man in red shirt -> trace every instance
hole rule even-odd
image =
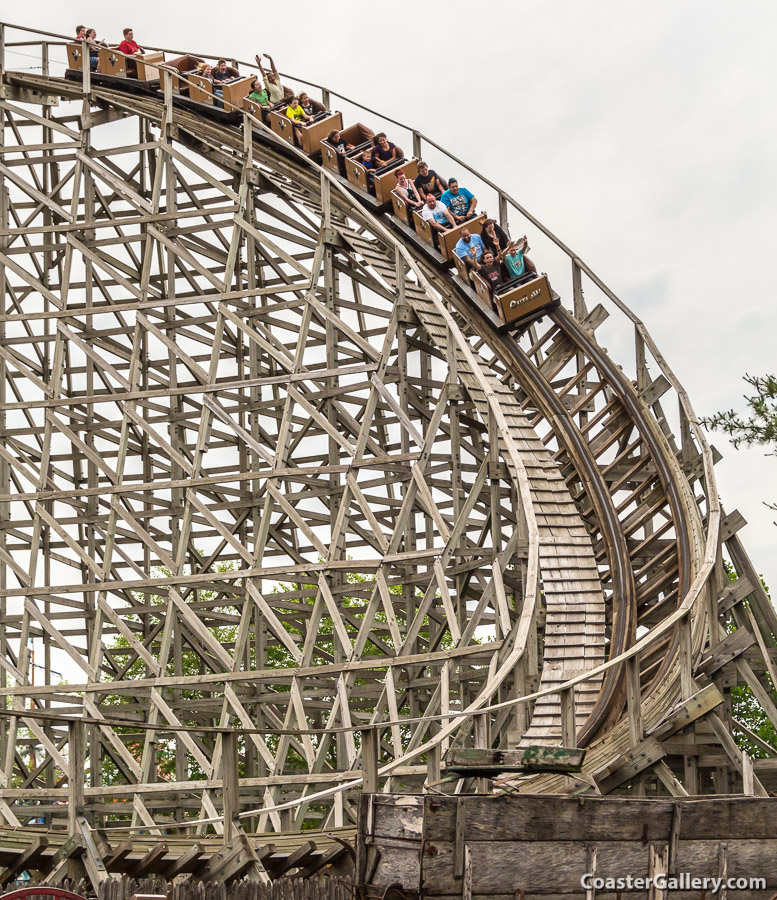
[[[124,40],[119,44],[118,49],[121,53],[130,56],[144,52],[142,48],[134,40],[133,28],[125,28],[123,31]]]

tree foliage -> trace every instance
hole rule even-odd
[[[774,375],[758,376],[745,375],[744,379],[755,393],[744,397],[749,412],[743,416],[732,409],[716,413],[712,416],[701,419],[702,424],[709,429],[726,433],[735,448],[742,446],[766,446],[772,448],[766,451],[766,455],[777,455],[777,379]],[[765,503],[769,508],[777,511],[777,503]]]
[[[760,445],[770,445],[775,448],[766,455],[777,455],[777,379],[774,375],[758,376],[745,375],[744,380],[756,393],[744,397],[749,411],[748,415],[742,416],[733,409],[717,413],[711,417],[701,419],[702,423],[709,429],[721,431],[728,435],[734,447]]]
[[[750,731],[777,751],[777,730],[748,685],[738,685],[731,688],[732,717],[743,725]],[[766,750],[754,741],[746,733],[734,727],[734,737],[739,748],[745,751],[753,758],[763,758],[769,755]],[[737,627],[732,614],[726,622],[726,630],[730,633],[736,631]],[[737,577],[736,570],[726,562],[726,571],[730,581],[735,581]],[[775,697],[774,686],[767,674],[764,687]],[[768,588],[761,577],[761,582],[768,595]],[[748,601],[743,602],[747,607]]]
[[[341,597],[340,604],[345,615],[345,628],[351,640],[355,638],[367,609],[374,582],[359,573],[348,573],[349,594]],[[284,669],[297,667],[297,660],[279,641],[267,641],[263,660],[257,660],[255,635],[251,633],[247,642],[248,668]],[[196,728],[200,721],[197,715],[198,701],[218,697],[219,693],[206,693],[197,689],[178,689],[162,688],[161,693],[168,702],[186,700],[192,716],[180,712],[181,723]],[[318,622],[316,644],[319,652],[314,659],[314,665],[335,657],[339,646],[332,619],[326,612]],[[198,675],[202,670],[202,657],[185,643],[179,657],[168,659],[164,674],[172,677],[177,671],[184,676]],[[166,781],[175,777],[178,744],[174,739],[159,740],[156,748],[157,776]],[[297,598],[295,602],[313,606],[318,585],[302,583],[292,584],[277,583],[271,592],[275,596],[289,594]],[[362,657],[379,656],[397,651],[390,634],[381,633],[375,642],[369,640],[362,651]],[[219,626],[209,624],[209,631],[226,648],[234,647],[239,626],[230,624]],[[124,674],[124,679],[144,679],[149,675],[144,661],[137,657]],[[109,757],[103,761],[103,777],[106,784],[121,780],[118,769]],[[307,768],[304,760],[291,746],[288,750],[284,770]],[[224,604],[210,608],[210,613],[235,616],[235,607],[229,605],[229,590],[221,592]],[[106,706],[132,703],[134,698],[123,692],[107,696],[103,702]],[[188,779],[200,779],[206,777],[194,759],[187,755],[186,764]],[[122,635],[115,635],[109,646],[110,650],[132,652],[129,641]],[[137,601],[153,605],[165,605],[167,601],[162,595],[145,596],[137,595]],[[127,743],[128,749],[139,762],[144,742],[141,738]],[[265,686],[267,691],[283,694],[290,689],[287,680]],[[438,638],[438,649],[446,649],[453,645],[450,632],[446,629]],[[203,604],[216,599],[216,591],[200,590],[196,599]],[[373,628],[387,625],[387,615],[382,609],[374,614]],[[295,640],[303,637],[302,629],[288,620],[285,627]],[[264,740],[271,751],[276,752],[279,737],[268,733]],[[218,572],[231,571],[237,567],[229,561],[215,567]],[[429,637],[430,623],[426,616],[420,633],[420,637]],[[389,592],[400,596],[403,591],[402,585],[390,585]],[[155,574],[166,577],[172,574],[164,567],[160,567]],[[124,616],[128,621],[141,622],[138,616],[131,614]],[[409,740],[410,732],[401,728],[403,741]],[[402,707],[399,714],[409,714],[411,710]],[[357,677],[356,686],[364,681]],[[321,724],[309,721],[311,727]],[[313,737],[314,747],[319,739]],[[335,753],[333,744],[329,755]],[[241,587],[238,579],[234,586]]]

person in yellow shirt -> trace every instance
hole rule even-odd
[[[286,111],[286,116],[293,121],[294,141],[296,145],[301,146],[301,131],[303,125],[312,122],[314,117],[306,113],[301,105],[298,97],[294,96],[289,99]]]
[[[313,116],[306,113],[300,104],[299,98],[295,96],[289,99],[286,111],[286,116],[291,119],[296,123],[302,124],[310,122],[313,120]]]

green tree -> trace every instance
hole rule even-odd
[[[741,723],[751,732],[777,750],[777,730],[756,698],[748,685],[738,685],[731,688],[732,715],[735,720]],[[754,741],[743,731],[737,730],[735,725],[734,736],[738,746],[753,758],[763,758],[769,755],[766,750]],[[730,634],[738,629],[731,613],[726,622],[726,629]],[[737,577],[736,570],[726,562],[726,571],[730,581],[735,581]],[[766,677],[767,685],[773,696],[775,687],[768,675]],[[768,587],[761,577],[761,582],[768,595]],[[747,606],[749,601],[744,601],[743,606]]]
[[[345,614],[345,627],[351,640],[355,638],[367,609],[373,583],[368,577],[357,573],[347,573],[347,581],[354,591],[341,598],[340,604]],[[386,628],[388,621],[385,611],[379,610],[375,615],[372,630],[376,630],[376,641],[368,641],[363,651],[364,657],[379,656],[397,651]],[[325,612],[317,626],[318,661],[323,664],[335,655],[337,647],[334,626],[330,615]],[[176,740],[160,741],[157,750],[157,772],[162,779],[170,779],[175,777],[177,749]],[[289,584],[279,583],[271,590],[274,595],[291,594],[295,603],[314,604],[318,585],[305,583]],[[296,667],[297,661],[280,642],[270,641],[261,667],[282,669]],[[198,674],[201,670],[201,658],[193,649],[184,649],[179,658],[180,671],[185,676]],[[238,625],[229,624],[221,626],[209,626],[214,637],[225,646],[235,645]],[[189,689],[177,691],[179,698],[191,702],[186,705],[195,711],[199,699],[212,699],[214,694]],[[124,679],[142,679],[149,676],[143,659],[137,657],[124,674]],[[108,784],[123,780],[117,767],[107,756],[103,764],[103,779]],[[115,635],[109,646],[110,651],[125,651],[128,657],[132,652],[129,641],[122,635]],[[306,762],[290,747],[284,769],[306,768]],[[133,699],[123,692],[106,697],[102,704],[115,706],[131,703]],[[235,608],[228,603],[229,590],[225,589],[222,593],[224,605],[210,608],[212,613],[235,614]],[[453,645],[450,633],[446,628],[435,640],[435,649],[446,649]],[[136,600],[152,605],[165,605],[167,599],[160,595],[138,595]],[[194,760],[188,757],[188,778],[193,779],[203,778],[204,774]],[[127,743],[128,750],[139,760],[142,752],[143,739]],[[252,635],[248,643],[251,668],[256,667],[256,643]],[[198,591],[197,600],[206,603],[216,598],[216,591]],[[419,636],[422,641],[430,639],[430,621],[426,616]],[[281,694],[290,690],[287,683],[280,682],[267,688]],[[264,738],[271,751],[275,752],[279,738],[270,734]],[[182,723],[197,728],[197,720],[178,713]],[[220,572],[232,571],[237,565],[227,561],[216,568]],[[176,659],[169,659],[165,674],[172,676],[175,672]],[[285,625],[291,635],[302,635],[301,630],[289,622]],[[401,595],[403,590],[401,584],[388,588],[393,594]],[[171,689],[161,689],[169,702],[173,697]],[[169,576],[170,572],[161,566],[155,574]],[[128,622],[141,622],[137,615],[127,615]],[[403,740],[409,740],[410,731],[402,728]],[[410,709],[402,707],[399,714],[410,714]],[[335,764],[333,744],[330,763]],[[356,684],[361,685],[364,680],[357,677]],[[321,724],[309,721],[311,727]],[[126,729],[117,728],[119,734]]]
[[[733,409],[716,413],[712,416],[701,419],[702,424],[710,430],[721,431],[727,435],[736,449],[741,445],[750,446],[765,446],[770,448],[765,455],[777,455],[777,379],[774,375],[758,376],[745,375],[744,380],[755,392],[744,396],[748,413],[742,416]],[[770,509],[777,509],[777,504],[767,503]]]

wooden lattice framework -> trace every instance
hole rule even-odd
[[[47,70],[52,38],[38,42],[43,74],[4,71],[0,102],[0,676],[8,704],[0,724],[0,814],[11,827],[37,820],[56,828],[62,799],[68,799],[68,828],[83,841],[95,825],[158,831],[193,820],[188,832],[242,833],[235,815],[259,832],[349,825],[360,787],[418,791],[439,777],[440,761],[452,740],[483,747],[549,743],[588,746],[583,780],[595,791],[765,793],[772,766],[756,768],[734,741],[730,689],[744,683],[776,723],[772,686],[777,618],[735,533],[741,518],[721,515],[708,448],[687,398],[639,320],[571,252],[569,306],[512,336],[498,335],[469,303],[463,283],[443,273],[315,163],[282,147],[246,114],[239,129],[176,107],[169,87],[157,97],[65,80]],[[634,358],[616,366],[594,336],[612,311]],[[514,790],[564,792],[581,784],[561,775],[515,781]],[[500,192],[501,219],[525,212]],[[723,572],[723,543],[737,580]]]

